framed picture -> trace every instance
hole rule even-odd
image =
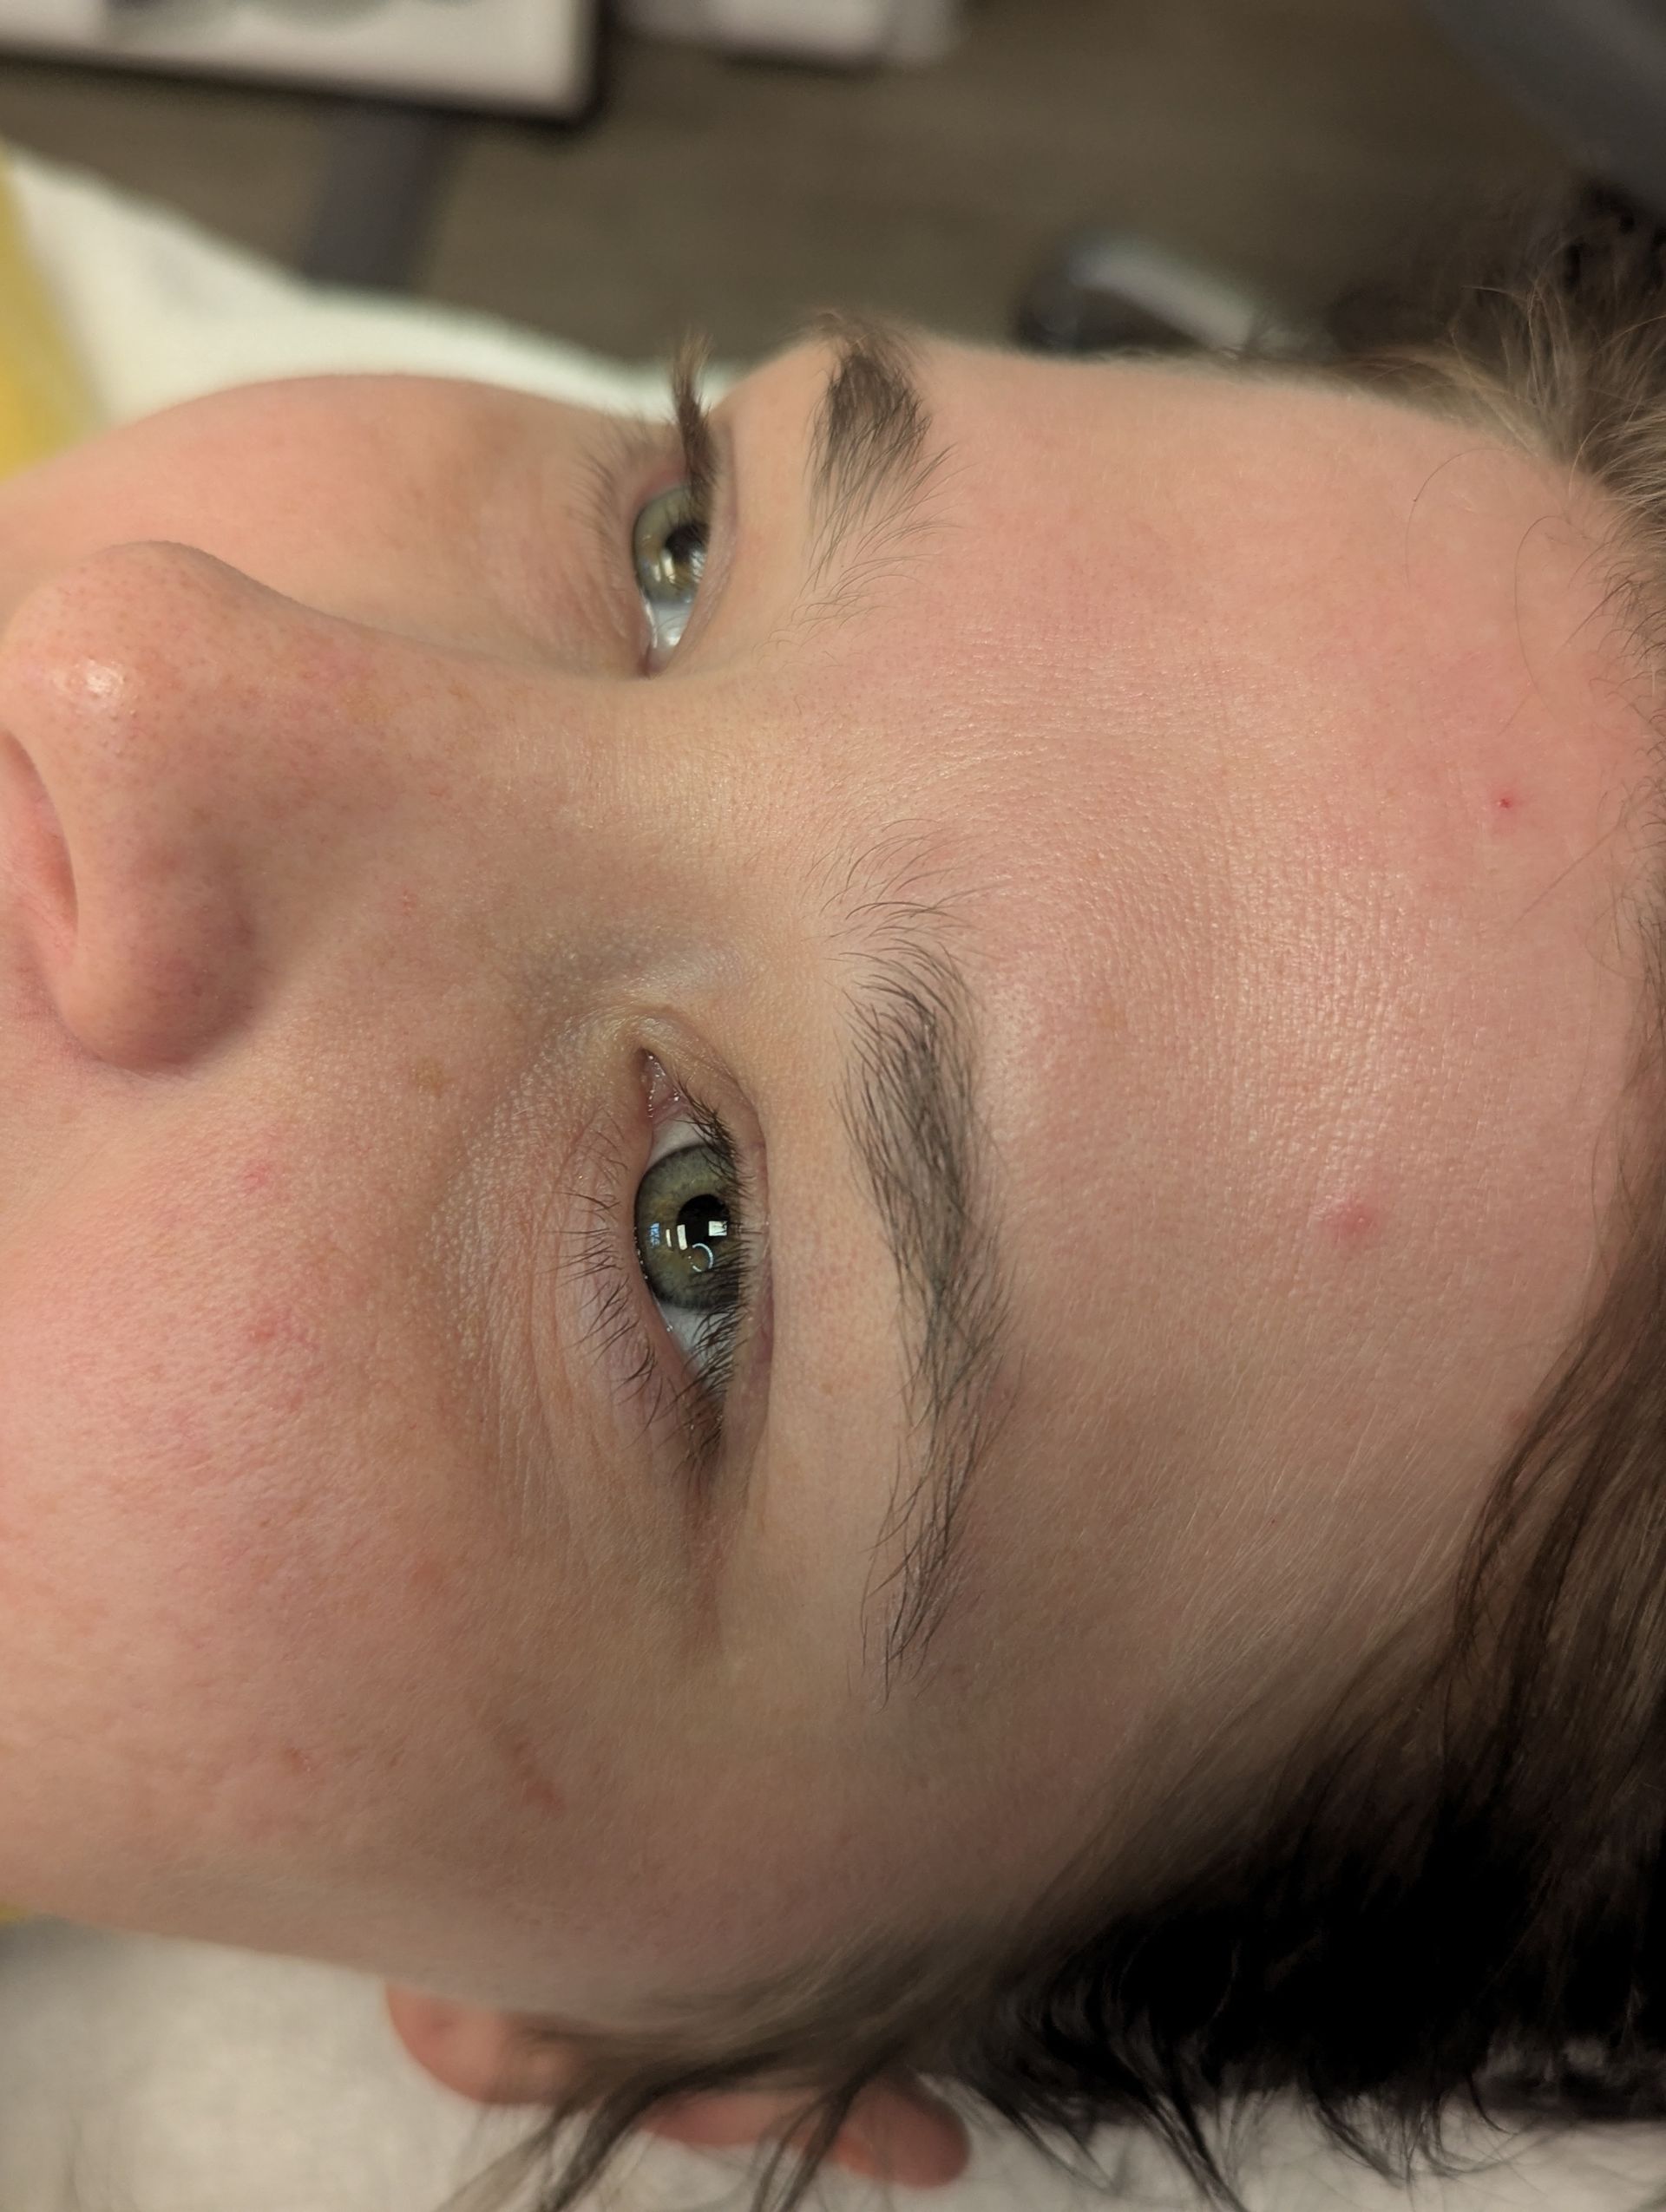
[[[270,79],[474,108],[495,108],[562,116],[584,111],[594,95],[598,0],[0,0],[0,54],[6,49],[114,66]]]

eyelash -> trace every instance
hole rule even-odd
[[[648,643],[638,645],[638,671],[646,676],[664,664],[652,634],[653,625],[634,566],[633,534],[637,520],[656,499],[682,488],[710,533],[722,478],[723,454],[712,416],[699,395],[709,343],[697,333],[684,340],[672,357],[669,377],[674,418],[672,425],[640,417],[613,418],[602,430],[587,468],[588,517],[614,618],[640,639],[645,625],[650,633]],[[641,487],[651,472],[662,477],[668,453],[675,448],[681,470],[644,500]]]
[[[727,1126],[717,1112],[667,1075],[680,1119],[696,1132],[692,1143],[660,1155],[654,1166],[685,1151],[707,1148],[719,1162],[724,1189],[733,1197],[731,1244],[725,1248],[731,1294],[705,1319],[684,1377],[672,1383],[665,1340],[672,1338],[636,1250],[635,1201],[646,1168],[632,1187],[628,1210],[619,1202],[633,1168],[617,1146],[602,1162],[605,1188],[594,1200],[579,1258],[599,1300],[590,1334],[615,1368],[625,1398],[645,1405],[644,1428],[653,1431],[670,1418],[680,1436],[686,1476],[698,1483],[710,1480],[724,1441],[725,1405],[738,1344],[756,1308],[760,1216],[753,1179]],[[622,536],[629,594],[641,608],[642,594],[635,575],[633,534],[640,507],[629,511],[644,466],[664,453],[663,427],[640,423],[621,427],[599,471],[598,514],[606,553],[614,562]],[[676,350],[670,378],[682,467],[681,484],[709,530],[716,500],[717,448],[710,417],[697,387],[707,350],[705,340],[692,337]],[[632,1262],[620,1255],[620,1216],[627,1210]],[[659,1331],[652,1327],[642,1306],[645,1294],[656,1308]]]
[[[699,1332],[699,1351],[674,1386],[668,1375],[666,1350],[643,1311],[643,1296],[658,1306],[635,1248],[635,1198],[641,1182],[617,1143],[601,1162],[604,1188],[589,1198],[593,1218],[582,1233],[579,1260],[600,1301],[588,1335],[614,1365],[626,1400],[645,1405],[644,1428],[653,1431],[670,1419],[681,1438],[686,1475],[698,1482],[710,1478],[725,1435],[725,1407],[738,1342],[755,1310],[761,1240],[760,1213],[753,1177],[721,1116],[667,1076],[678,1121],[696,1130],[695,1142],[659,1155],[656,1166],[686,1151],[706,1148],[718,1158],[725,1190],[733,1198],[731,1240],[725,1266],[732,1289],[726,1304],[712,1311]],[[631,1183],[630,1227],[634,1267],[621,1257],[619,1235],[621,1190]],[[663,1338],[672,1338],[671,1325],[656,1312]]]

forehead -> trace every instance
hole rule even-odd
[[[1202,1541],[1217,1510],[1197,1481],[1243,1411],[1220,1387],[1286,1297],[1309,1222],[1354,1202],[1341,1136],[1367,1094],[1381,1110],[1354,1149],[1361,1166],[1394,1164],[1403,1124],[1429,1127],[1420,1070],[1444,1060],[1446,1033],[1527,1001],[1531,951],[1479,1014],[1467,1006],[1461,949],[1448,972],[1427,946],[1498,922],[1476,887],[1505,869],[1521,905],[1591,837],[1607,780],[1634,756],[1636,717],[1594,698],[1593,678],[1610,648],[1590,515],[1551,468],[1468,425],[1309,378],[1149,364],[1061,364],[936,344],[919,362],[943,459],[919,527],[851,621],[817,637],[811,741],[882,750],[887,813],[943,828],[974,933],[993,1130],[1030,1388],[1026,1422],[976,1508],[971,1547],[1009,1635],[1117,1602],[1120,1621],[1098,1647],[1108,1668],[1189,1663],[1145,1600],[1166,1612],[1220,1567]],[[771,365],[754,387],[784,435],[801,439],[822,367],[808,351]],[[1507,801],[1518,834],[1506,862],[1490,843]],[[986,1651],[998,1625],[986,1607],[973,1633]],[[1331,1354],[1315,1325],[1312,1375]]]
[[[941,435],[953,444],[963,488],[977,500],[977,520],[1010,530],[1019,560],[1004,570],[1000,545],[978,546],[968,562],[945,547],[943,565],[964,590],[981,565],[1033,616],[1038,603],[1057,609],[1082,654],[1131,651],[1149,633],[1177,670],[1191,657],[1288,664],[1292,646],[1311,652],[1368,641],[1372,649],[1330,672],[1361,690],[1371,688],[1387,652],[1412,646],[1436,656],[1459,638],[1472,668],[1479,645],[1507,638],[1517,646],[1518,592],[1525,571],[1564,586],[1587,543],[1574,527],[1567,482],[1491,430],[1306,371],[1242,369],[1217,362],[1054,363],[955,347],[933,356]]]
[[[1610,582],[1592,495],[1492,432],[1309,375],[1164,363],[1063,363],[934,342],[917,358],[936,467],[905,527],[857,567],[857,587],[837,624],[793,617],[793,563],[777,560],[754,633],[797,682],[808,659],[817,682],[795,691],[803,742],[837,754],[840,805],[860,762],[889,814],[944,825],[987,885],[1010,875],[1044,904],[1103,894],[1106,821],[1157,803],[1197,810],[1206,791],[1243,836],[1263,772],[1303,790],[1309,824],[1354,837],[1362,799],[1394,791],[1395,834],[1461,837],[1484,792],[1530,766],[1552,781],[1576,769],[1567,732],[1616,769],[1631,756],[1636,720],[1617,685],[1604,713],[1592,704],[1617,649],[1602,606]],[[803,505],[810,422],[828,367],[821,349],[806,346],[768,364],[737,394],[742,435],[772,461],[781,503]]]
[[[1584,579],[1591,613],[1609,579],[1591,561],[1595,500],[1549,465],[1505,444],[1497,432],[1297,370],[1244,370],[1211,361],[1062,363],[933,341],[916,355],[936,468],[905,529],[862,579],[859,662],[883,686],[908,672],[951,692],[1037,685],[1036,706],[1079,704],[1047,719],[1050,758],[1078,739],[1085,767],[1097,748],[1102,699],[1138,687],[1145,721],[1158,728],[1210,686],[1237,700],[1318,690],[1356,714],[1415,693],[1420,710],[1478,727],[1499,711],[1525,673],[1542,681],[1550,657],[1535,629],[1573,606]],[[811,418],[829,365],[823,349],[806,345],[758,370],[738,396],[780,459],[783,492],[805,488]],[[1577,638],[1576,673],[1612,643],[1600,626]]]

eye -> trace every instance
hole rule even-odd
[[[634,1212],[636,1253],[644,1279],[683,1356],[707,1390],[721,1395],[747,1294],[746,1238],[735,1154],[725,1130],[710,1117],[701,1124],[679,1117],[663,1130],[636,1192]]]
[[[710,527],[704,491],[692,480],[674,486],[651,499],[636,515],[631,534],[635,580],[652,627],[653,651],[668,653],[680,640],[694,602],[705,564]]]

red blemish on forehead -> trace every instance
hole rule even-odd
[[[1518,804],[1518,795],[1512,791],[1503,791],[1495,797],[1495,810],[1501,813],[1513,811]]]
[[[1321,1230],[1333,1244],[1343,1250],[1356,1250],[1375,1240],[1381,1228],[1381,1208],[1357,1194],[1335,1202],[1322,1210],[1318,1219]]]

